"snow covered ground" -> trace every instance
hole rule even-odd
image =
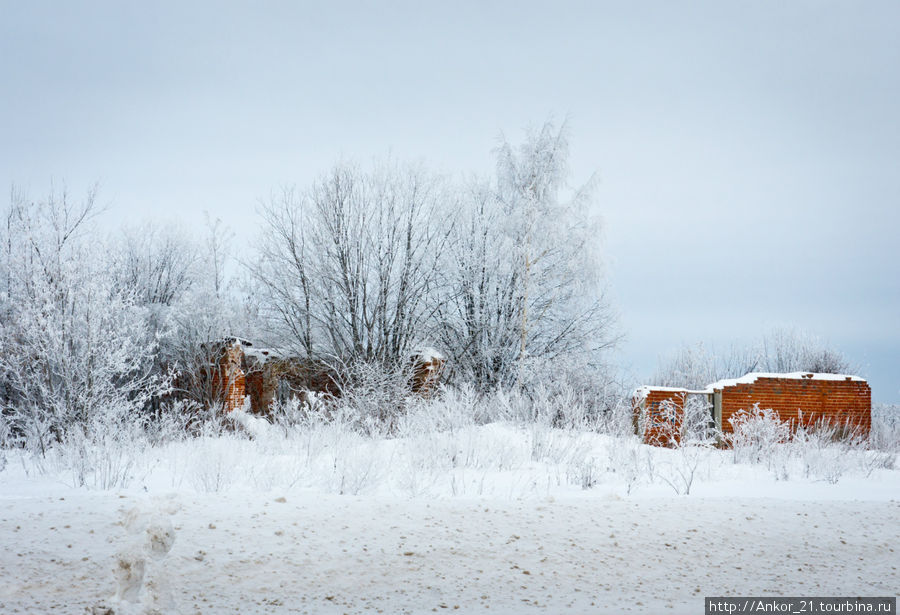
[[[856,464],[827,479],[798,471],[786,481],[764,465],[735,464],[731,451],[703,451],[689,495],[684,495],[678,470],[695,466],[677,451],[650,449],[630,439],[508,425],[486,425],[442,435],[424,433],[401,439],[328,440],[322,432],[312,439],[276,439],[259,432],[255,441],[227,436],[146,449],[132,463],[127,488],[77,489],[63,465],[38,470],[10,453],[0,482],[0,613],[81,613],[113,608],[115,613],[424,613],[454,611],[469,613],[702,613],[704,595],[897,595],[900,582],[900,471]]]

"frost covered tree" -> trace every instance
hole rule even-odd
[[[524,386],[527,382],[594,370],[580,381],[596,380],[596,369],[602,366],[602,351],[616,343],[612,314],[605,299],[598,254],[597,223],[592,210],[593,182],[570,188],[567,128],[549,122],[528,134],[521,146],[501,140],[493,179],[453,184],[415,167],[383,163],[370,171],[342,163],[305,190],[286,190],[263,206],[264,233],[253,274],[273,336],[301,356],[394,366],[408,360],[409,352],[422,342],[437,345],[448,357],[448,376],[459,382],[473,381],[481,391],[500,386]]]
[[[157,343],[146,327],[146,315],[133,291],[117,285],[106,257],[89,233],[89,223],[96,210],[93,191],[81,202],[73,202],[66,193],[51,192],[46,200],[32,201],[15,192],[6,216],[7,223],[2,268],[5,282],[0,325],[0,371],[4,380],[4,410],[21,437],[42,453],[54,441],[64,437],[71,429],[111,424],[134,417],[150,398],[168,387],[167,379],[152,370]]]
[[[520,352],[520,337],[518,328],[521,323],[519,295],[516,275],[511,271],[510,242],[502,230],[501,210],[489,185],[477,185],[463,196],[464,209],[458,221],[452,242],[444,259],[443,273],[447,283],[444,287],[446,294],[436,306],[437,326],[441,346],[449,352],[449,370],[458,380],[475,382],[481,388],[486,389],[506,382],[515,371]]]
[[[179,317],[184,311],[186,300],[195,289],[198,279],[198,263],[201,259],[201,253],[193,240],[175,227],[147,221],[139,225],[122,229],[108,240],[109,270],[117,289],[132,296],[145,319],[144,326],[157,342],[158,351],[154,356],[154,373],[164,375],[178,363],[173,350],[181,344],[183,333],[178,327]],[[151,409],[158,415],[161,400],[157,397],[150,400]]]
[[[123,229],[109,244],[111,248],[111,266],[118,285],[134,293],[137,300],[146,306],[171,306],[179,302],[198,282],[198,263],[203,257],[200,247],[184,232],[176,227],[149,222]]]
[[[174,226],[146,223],[131,229],[126,229],[111,244],[112,271],[118,286],[133,294],[147,316],[146,326],[157,339],[159,347],[155,369],[160,375],[172,370],[177,376],[173,383],[176,399],[187,400],[205,408],[213,407],[222,401],[222,386],[215,386],[213,375],[221,358],[221,343],[224,338],[234,335],[245,336],[254,331],[255,319],[240,309],[240,302],[225,269],[231,256],[228,248],[232,238],[230,231],[218,220],[206,215],[206,235],[198,240]],[[155,397],[150,404],[156,414],[162,411],[161,399]]]
[[[659,386],[681,387],[692,389],[702,389],[707,385],[723,378],[742,376],[754,370],[758,362],[756,357],[752,355],[743,357],[744,360],[737,360],[741,353],[733,349],[723,360],[707,349],[705,344],[685,345],[680,348],[664,363],[659,366],[650,383]],[[722,363],[727,361],[728,365]]]
[[[804,371],[816,373],[854,373],[857,369],[843,353],[829,346],[822,340],[813,334],[794,328],[781,327],[773,329],[763,336],[759,344],[759,370],[770,372],[785,372]]]
[[[443,207],[444,189],[441,180],[419,168],[385,162],[368,171],[349,164],[339,164],[304,191],[287,190],[263,207],[263,234],[258,263],[252,270],[261,293],[264,312],[276,337],[296,353],[311,358],[327,357],[348,363],[361,362],[391,367],[403,363],[415,345],[427,337],[440,273],[438,263],[452,227]]]
[[[451,291],[439,307],[442,341],[451,355],[451,364],[482,387],[520,385],[551,370],[567,372],[575,365],[597,364],[599,352],[615,344],[612,314],[604,297],[597,247],[597,222],[592,216],[593,181],[571,190],[568,185],[569,173],[567,128],[549,123],[529,132],[524,142],[517,147],[503,139],[497,151],[497,179],[471,189],[464,195],[468,206],[459,221],[446,271]]]
[[[829,346],[819,338],[809,333],[790,328],[774,328],[765,334],[756,342],[747,346],[734,345],[725,353],[717,353],[707,350],[703,343],[682,346],[667,360],[661,363],[651,380],[653,385],[702,389],[707,385],[721,379],[739,377],[751,372],[787,373],[800,371],[818,373],[853,373],[858,371],[841,352]]]

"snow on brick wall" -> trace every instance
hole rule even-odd
[[[710,386],[715,392],[721,391],[722,407],[722,430],[726,433],[734,432],[729,419],[742,410],[751,410],[757,402],[761,409],[774,409],[781,419],[794,425],[808,425],[822,419],[838,426],[848,424],[867,433],[871,427],[871,388],[864,380],[848,376],[843,379],[817,378],[812,373],[806,377],[761,375],[749,382],[739,382],[718,388],[718,384]]]
[[[288,393],[306,401],[308,395],[319,396],[339,397],[338,378],[331,367],[324,362],[305,360],[287,356],[277,350],[252,347],[250,342],[233,338],[226,341],[213,378],[213,387],[221,397],[226,413],[243,408],[247,400],[251,412],[257,414],[267,414],[278,395],[278,391],[282,384],[286,385]],[[412,365],[412,374],[408,384],[411,391],[426,398],[434,394],[440,382],[445,360],[439,352],[429,347],[415,352],[411,357]]]
[[[246,393],[246,381],[245,374],[241,366],[243,350],[238,342],[226,347],[224,355],[214,375],[214,381],[213,385],[216,390],[221,391],[224,410],[227,413],[243,407]]]
[[[639,420],[644,412],[643,439],[646,444],[665,445],[678,440],[681,427],[680,417],[661,417],[665,403],[673,405],[677,414],[683,413],[685,398],[691,394],[704,394],[721,400],[721,416],[716,425],[725,434],[733,433],[733,426],[729,420],[742,410],[750,411],[757,403],[761,409],[774,409],[780,419],[795,428],[800,425],[807,426],[822,420],[842,428],[846,426],[867,433],[871,430],[871,390],[867,382],[859,377],[827,374],[792,373],[788,374],[767,374],[749,374],[739,379],[726,380],[710,385],[703,391],[692,391],[674,388],[645,386],[638,389],[633,398],[635,433],[639,433]]]
[[[416,393],[426,398],[430,398],[438,388],[445,363],[445,359],[435,351],[432,351],[428,354],[420,354],[414,358],[413,373],[411,384],[411,390]]]
[[[643,429],[643,443],[666,447],[671,441],[678,441],[681,429],[681,423],[679,419],[683,413],[684,405],[687,394],[686,390],[661,387],[642,387],[633,399],[634,420],[636,433],[640,433],[640,428]],[[666,413],[666,404],[671,404],[672,412]],[[643,421],[643,425],[638,424]]]
[[[225,412],[230,412],[243,407],[245,398],[245,387],[246,383],[244,374],[242,370],[238,369],[234,374],[229,384],[224,400],[225,408]]]

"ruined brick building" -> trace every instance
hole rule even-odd
[[[332,366],[322,361],[310,361],[273,349],[256,347],[249,341],[232,337],[222,341],[213,356],[217,362],[213,374],[213,387],[220,392],[225,412],[247,407],[253,414],[266,414],[274,402],[284,402],[296,396],[303,401],[311,401],[312,397],[340,397],[339,376]],[[438,386],[445,359],[436,350],[426,348],[416,351],[410,359],[411,372],[408,385],[411,392],[426,396],[430,395]]]
[[[680,439],[685,405],[694,397],[699,397],[709,409],[709,422],[718,432],[726,435],[733,432],[731,419],[739,412],[752,410],[757,403],[761,409],[771,409],[793,429],[823,421],[840,428],[849,428],[868,433],[871,427],[871,389],[865,380],[856,376],[797,372],[781,374],[752,373],[740,378],[719,381],[700,390],[652,386],[644,386],[637,389],[632,400],[635,430],[649,444],[664,445]]]

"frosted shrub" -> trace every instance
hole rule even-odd
[[[560,429],[584,429],[589,423],[590,419],[587,407],[582,397],[570,389],[564,388],[558,391],[543,391],[543,395],[540,401],[545,405],[547,415],[551,417],[553,426]]]
[[[326,445],[326,430],[333,430],[332,422],[336,418],[340,423],[338,430],[351,430],[350,424],[341,422],[344,418],[344,413],[328,413],[322,400],[315,398],[310,401],[302,401],[295,397],[284,403],[277,403],[273,405],[271,414],[274,430],[283,434],[285,450],[297,458],[295,469],[299,472],[299,466],[310,468],[314,460],[322,451]]]
[[[72,425],[52,447],[48,453],[59,469],[69,472],[74,487],[86,487],[104,490],[127,487],[133,477],[132,472],[149,444],[142,425],[132,419],[117,419],[112,412],[105,422],[98,416],[87,425]]]
[[[372,417],[362,417],[352,408],[343,405],[332,409],[326,414],[309,413],[303,422],[293,427],[289,433],[290,442],[297,443],[289,450],[304,461],[298,465],[307,468],[322,481],[325,488],[334,493],[356,495],[377,478],[378,462],[374,449],[381,437]],[[296,463],[293,470],[295,474],[299,469]]]
[[[468,386],[458,389],[444,389],[441,395],[431,400],[412,400],[405,415],[400,417],[397,424],[394,456],[391,463],[392,474],[397,487],[415,497],[427,494],[440,484],[448,484],[453,495],[482,494],[486,473],[496,471],[506,471],[521,467],[528,459],[526,435],[527,426],[513,432],[504,428],[482,427],[477,424],[489,409],[496,409],[495,400],[508,401],[509,397],[502,393],[479,396]]]
[[[556,443],[558,436],[554,429],[548,424],[535,421],[528,426],[528,430],[530,437],[531,459],[534,461],[539,462],[552,457],[558,460],[558,455]]]
[[[487,422],[502,421],[506,422],[521,423],[531,422],[534,418],[534,407],[522,393],[516,390],[497,389],[482,401],[485,406],[486,418]]]
[[[585,490],[592,488],[601,483],[603,472],[603,467],[594,456],[571,463],[569,468],[570,481],[576,484],[580,484],[581,488]]]
[[[759,404],[754,404],[750,411],[741,410],[728,420],[734,431],[725,438],[732,448],[734,462],[762,463],[770,464],[778,446],[788,441],[790,437],[790,426],[781,421],[776,411],[772,409],[760,409]]]
[[[823,421],[819,421],[811,425],[798,428],[795,433],[790,446],[803,464],[804,477],[823,480],[831,484],[837,483],[841,477],[855,466],[857,457],[865,448],[865,439],[847,432],[847,430]]]
[[[542,386],[538,386],[532,397],[520,396],[520,408],[524,411],[519,418],[524,421],[530,435],[531,457],[532,461],[542,461],[552,456],[558,463],[558,453],[556,449],[557,432],[553,428],[556,418],[556,409],[547,389]]]
[[[91,191],[82,203],[74,203],[64,194],[51,193],[46,200],[34,201],[16,193],[8,211],[8,249],[2,264],[8,275],[4,298],[4,316],[0,325],[0,371],[3,375],[3,407],[13,416],[17,433],[22,435],[26,449],[44,456],[52,447],[66,455],[72,453],[77,466],[75,483],[82,483],[97,461],[90,451],[96,441],[105,442],[124,417],[138,416],[154,396],[168,393],[173,375],[153,367],[158,354],[158,334],[145,326],[149,315],[136,290],[114,279],[108,251],[88,238],[89,220],[93,217],[95,192]]]
[[[197,491],[207,493],[215,493],[227,490],[236,481],[236,475],[242,465],[242,445],[246,442],[234,434],[221,434],[217,436],[206,436],[197,438],[190,442],[193,453],[190,460],[189,477],[192,485]]]
[[[325,402],[322,395],[311,391],[306,391],[303,399],[292,395],[286,402],[276,401],[271,407],[269,416],[273,424],[287,436],[297,429],[315,428],[325,420],[328,413]]]
[[[459,386],[443,388],[440,391],[440,395],[433,399],[419,402],[415,407],[422,407],[430,409],[439,419],[439,426],[451,429],[484,424],[491,398],[487,396],[481,397],[472,384],[467,383]]]
[[[53,416],[48,413],[29,413],[17,411],[10,419],[11,428],[16,434],[16,443],[22,446],[24,450],[33,457],[32,461],[35,468],[42,467],[42,460],[36,459],[45,455],[51,448],[53,443],[57,440]]]
[[[897,455],[894,451],[886,450],[860,450],[858,456],[858,464],[861,471],[866,477],[870,477],[875,470],[891,470],[895,468]]]
[[[782,448],[790,449],[791,455],[802,463],[804,476],[808,478],[815,478],[822,462],[831,456],[832,450],[839,448],[835,442],[836,429],[831,425],[823,421],[810,425],[799,425],[793,434],[789,445]]]
[[[498,389],[482,397],[480,404],[484,408],[476,413],[479,422],[501,421],[528,425],[536,423],[562,429],[594,429],[598,421],[598,415],[592,412],[587,398],[582,394],[564,387],[550,387],[542,383],[533,383],[527,390],[511,389]]]
[[[595,431],[619,438],[626,438],[632,436],[634,432],[633,413],[630,396],[620,395],[610,401],[603,411],[596,414],[592,417],[592,426]]]
[[[853,458],[848,458],[843,450],[835,446],[818,449],[813,449],[803,454],[803,459],[806,475],[813,478],[820,478],[831,484],[836,484],[839,480],[850,468],[853,462]]]
[[[415,419],[404,422],[398,434],[396,456],[391,465],[396,475],[399,486],[413,497],[427,494],[446,477],[450,477],[454,490],[458,485],[452,482],[455,473],[478,468],[487,460],[487,445],[482,433],[477,427],[454,424],[451,428],[442,430],[434,429],[432,421],[423,422],[423,413],[419,412]]]
[[[482,423],[484,418],[484,412],[489,403],[486,399],[481,399],[470,384],[459,387],[450,387],[442,388],[439,395],[430,399],[413,397],[408,401],[406,411],[397,421],[397,434],[402,436],[435,431],[452,433]]]
[[[6,453],[6,449],[11,445],[12,433],[7,417],[0,410],[0,473],[4,470],[7,464]]]
[[[684,415],[682,429],[682,436],[687,443],[713,445],[716,441],[718,434],[711,415],[712,405],[706,396],[694,395],[688,395],[685,401],[683,411]]]
[[[848,425],[836,426],[824,421],[819,421],[810,427],[798,429],[792,444],[803,463],[804,476],[821,479],[834,484],[846,473],[858,471],[868,478],[875,471],[881,469],[893,469],[897,453],[890,450],[880,450],[874,447],[872,435],[868,435]]]
[[[553,465],[579,463],[588,455],[589,447],[585,439],[585,434],[581,432],[558,429],[536,423],[529,427],[531,446],[531,457],[532,461],[547,463]]]
[[[0,450],[5,449],[12,444],[12,432],[8,418],[3,412],[0,412]]]
[[[235,421],[234,414],[226,411],[221,403],[216,403],[205,409],[201,410],[195,415],[196,419],[194,426],[194,430],[196,435],[202,438],[214,438],[222,436],[232,436],[236,434],[246,434]]]
[[[162,408],[158,414],[152,421],[148,421],[145,427],[145,430],[150,446],[163,446],[169,443],[183,441],[188,435],[191,418],[199,411],[196,402],[178,400],[170,403],[164,403]]]
[[[535,417],[548,419],[553,427],[561,429],[586,429],[591,422],[591,417],[583,396],[568,388],[560,388],[554,391],[542,385],[536,389],[532,402],[536,407],[534,413]]]
[[[424,465],[434,468],[441,468],[472,467],[478,463],[480,443],[477,430],[473,428],[458,428],[451,430],[418,430],[407,427],[400,431],[398,442],[407,455],[413,458],[421,458]]]
[[[356,429],[367,435],[373,435],[377,432],[390,433],[396,428],[396,421],[405,411],[410,400],[406,393],[413,375],[411,366],[387,367],[375,362],[356,362],[337,371],[341,374],[339,385],[341,396],[334,404],[342,411],[353,416]]]
[[[607,470],[613,473],[626,483],[626,493],[630,494],[634,486],[644,479],[651,483],[653,477],[652,464],[648,462],[650,455],[649,447],[643,446],[637,438],[632,436],[619,439],[612,445],[607,446],[608,465]]]
[[[693,484],[705,462],[707,469],[713,442],[707,439],[691,439],[685,433],[679,440],[673,441],[672,450],[663,452],[663,458],[656,465],[654,475],[672,488],[679,495],[689,495]]]
[[[871,408],[872,423],[870,435],[870,444],[871,448],[882,451],[896,453],[900,450],[900,404],[876,404]]]
[[[678,494],[689,495],[693,484],[704,462],[709,460],[711,450],[715,444],[718,434],[711,420],[711,405],[706,396],[688,395],[680,406],[668,399],[661,403],[657,417],[649,417],[643,412],[638,425],[647,430],[650,421],[656,419],[653,429],[660,441],[667,444],[673,450],[664,454],[662,459],[650,473],[670,486]]]
[[[873,450],[872,439],[851,425],[837,425],[823,419],[812,423],[800,423],[792,433],[789,425],[779,419],[777,413],[770,409],[762,410],[756,404],[751,411],[742,411],[730,419],[735,432],[727,437],[727,441],[733,447],[734,462],[764,463],[778,480],[788,480],[793,473],[802,473],[803,477],[814,480],[822,480],[831,484],[837,483],[845,474],[858,471],[868,477],[877,469],[894,468],[895,454],[889,451]]]
[[[694,482],[698,475],[704,461],[709,461],[710,447],[700,444],[694,444],[682,443],[669,453],[667,458],[656,465],[655,475],[672,488],[678,495],[689,495]]]
[[[647,408],[642,408],[638,418],[638,426],[639,432],[645,441],[649,435],[654,443],[662,446],[677,447],[683,439],[682,430],[684,415],[680,405],[669,399],[664,399],[655,411]]]
[[[348,434],[346,438],[342,439],[339,446],[333,447],[325,453],[324,458],[331,466],[328,486],[331,491],[340,495],[358,495],[372,485],[377,483],[382,469],[380,464],[377,448],[377,442],[367,441],[357,434]]]

